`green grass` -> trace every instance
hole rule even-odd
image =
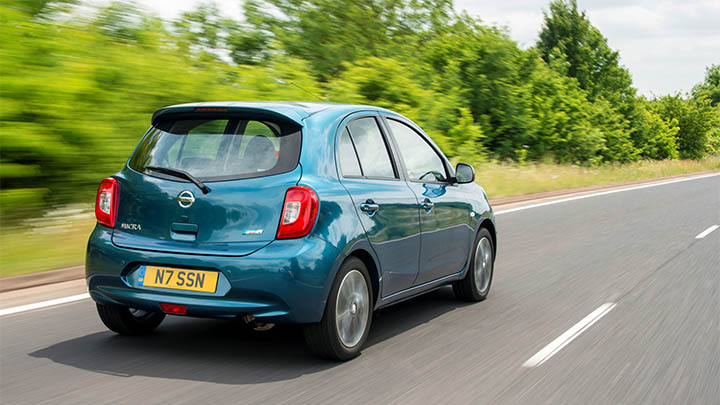
[[[4,226],[0,229],[0,277],[61,268],[83,264],[87,240],[95,224],[95,220],[91,211],[87,208],[81,209],[56,211],[48,216],[24,222],[22,225]]]
[[[515,163],[482,163],[475,165],[477,182],[482,185],[490,199],[587,186],[617,183],[705,171],[720,170],[720,155],[702,160],[677,160],[637,162],[625,164],[611,164],[594,167],[588,167],[548,164],[535,164],[519,165]]]
[[[490,198],[504,197],[593,185],[608,184],[720,169],[720,157],[713,157],[700,161],[657,161],[607,165],[596,167],[584,167],[548,164],[532,164],[522,165],[506,163],[481,163],[475,165],[478,182],[484,187]],[[95,223],[90,207],[74,207],[70,209],[53,211],[40,218],[26,221],[21,225],[0,227],[0,277],[60,268],[83,264],[86,242]]]

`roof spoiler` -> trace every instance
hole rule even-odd
[[[218,106],[206,105],[194,105],[190,106],[165,107],[158,110],[153,114],[151,122],[153,126],[162,121],[187,117],[213,119],[230,116],[234,117],[258,120],[266,119],[266,120],[285,123],[300,127],[302,126],[302,117],[296,117],[289,109],[288,114],[284,114],[275,110],[253,107]]]

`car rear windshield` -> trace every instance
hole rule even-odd
[[[182,170],[203,181],[240,179],[267,176],[291,171],[297,166],[300,152],[301,136],[299,128],[263,120],[228,118],[215,118],[211,119],[177,119],[162,121],[156,124],[142,140],[128,163],[131,168],[140,172],[150,172],[146,168],[151,166]],[[152,175],[167,177],[153,170]]]

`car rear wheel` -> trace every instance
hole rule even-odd
[[[148,334],[158,327],[165,317],[165,313],[147,311],[143,310],[129,308],[113,304],[97,304],[97,311],[103,323],[111,330],[119,334],[128,335],[143,335]]]
[[[473,247],[473,253],[468,271],[463,279],[453,284],[453,290],[456,296],[461,299],[475,302],[484,300],[489,293],[493,275],[494,263],[494,249],[491,235],[487,229],[481,228],[476,237]]]
[[[343,263],[336,277],[328,299],[323,317],[320,323],[306,325],[304,331],[306,343],[311,350],[320,356],[329,359],[342,361],[351,359],[359,355],[368,335],[372,319],[373,299],[367,268],[361,260],[351,257]]]

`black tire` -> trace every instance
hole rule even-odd
[[[126,335],[145,335],[150,333],[158,327],[165,317],[165,314],[160,312],[136,311],[135,314],[129,308],[113,304],[97,304],[97,310],[100,318],[107,328],[119,334]]]
[[[371,325],[374,305],[371,281],[366,267],[362,261],[354,257],[350,257],[342,265],[333,283],[321,322],[305,325],[304,330],[305,341],[310,350],[319,356],[330,360],[345,361],[353,358],[359,355],[367,338]],[[358,271],[363,276],[367,292],[368,303],[367,318],[364,330],[361,337],[357,343],[350,347],[343,343],[336,326],[336,312],[338,301],[338,295],[342,281],[354,270]]]
[[[476,302],[485,300],[490,290],[494,270],[495,250],[490,232],[486,228],[481,228],[474,241],[470,265],[463,279],[452,284],[453,290],[457,298],[467,301]],[[489,251],[490,257],[489,263],[490,267],[490,273],[486,288],[482,291],[478,286],[477,279],[477,274],[475,270],[476,252],[482,240],[486,239],[490,247]]]

